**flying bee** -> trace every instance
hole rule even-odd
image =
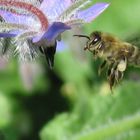
[[[99,31],[95,31],[90,34],[90,36],[82,35],[75,35],[73,36],[84,37],[88,39],[88,40],[84,49],[84,50],[88,50],[92,53],[94,57],[101,58],[103,61],[98,70],[99,75],[105,68],[106,66],[107,68],[107,78],[109,82],[110,88],[112,91],[112,87],[120,81],[123,77],[123,75],[128,65],[140,66],[140,48],[139,48],[136,46],[127,42],[125,42],[113,36],[108,33],[104,33]]]

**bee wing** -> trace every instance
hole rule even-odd
[[[136,46],[140,46],[140,33],[135,33],[133,34],[132,34],[126,38],[126,40],[127,42],[132,44]]]

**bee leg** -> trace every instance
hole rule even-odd
[[[111,63],[108,68],[107,75],[108,80],[109,78],[113,67],[113,63]]]
[[[99,76],[105,67],[107,63],[107,61],[105,59],[103,62],[99,67],[98,72],[98,74]]]
[[[114,63],[111,63],[109,66],[107,73],[107,78],[108,76],[107,80],[108,79],[111,91],[112,91],[112,87],[114,86],[115,82],[115,77],[116,65],[114,68]]]
[[[88,47],[88,43],[87,42],[84,48],[85,52],[87,50],[89,46]]]
[[[115,71],[113,67],[111,70],[111,73],[109,77],[109,83],[111,91],[112,91],[112,87],[114,86],[115,82]]]
[[[120,79],[121,81],[123,77],[123,72],[116,70],[115,75],[116,82],[119,83]]]
[[[93,57],[95,61],[97,58],[97,56],[98,52],[94,50],[92,53],[93,53]]]

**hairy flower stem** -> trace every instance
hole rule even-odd
[[[28,11],[35,15],[40,21],[41,25],[41,30],[45,31],[48,27],[48,20],[46,16],[45,16],[43,12],[36,7],[31,4],[23,2],[20,2],[13,0],[8,1],[10,0],[0,0],[0,6],[2,6],[11,7],[11,6],[27,10]]]

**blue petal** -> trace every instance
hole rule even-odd
[[[97,3],[95,4],[89,8],[85,10],[79,11],[78,10],[77,17],[78,19],[82,19],[86,22],[91,22],[93,20],[105,10],[109,5],[109,3]]]
[[[8,33],[0,33],[0,38],[5,38],[18,36],[16,34]]]
[[[50,28],[48,30],[43,36],[42,38],[46,38],[48,40],[53,40],[60,34],[66,30],[68,30],[72,28],[70,27],[65,24],[61,22],[54,22]]]
[[[35,24],[36,23],[35,19],[31,16],[25,15],[20,15],[12,13],[8,11],[0,10],[0,14],[4,19],[5,21],[9,23],[24,24],[30,26]]]
[[[35,43],[43,39],[45,39],[49,41],[55,40],[56,39],[58,35],[67,30],[70,30],[71,28],[71,27],[61,22],[54,22],[42,36],[43,37],[37,37],[33,38],[33,42]]]
[[[46,15],[46,17],[48,17],[52,18],[52,16],[54,20],[55,19],[63,12],[74,2],[71,0],[44,0],[41,4],[40,8],[39,6],[40,10],[42,10]]]
[[[57,52],[62,52],[67,49],[68,49],[68,45],[63,41],[57,41],[57,49],[56,47]]]

